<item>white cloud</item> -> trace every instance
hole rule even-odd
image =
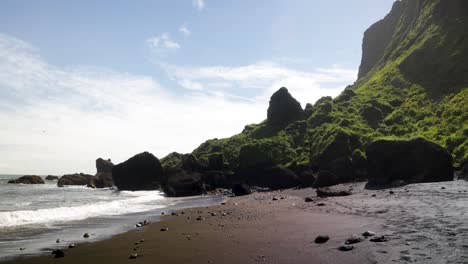
[[[188,37],[189,36],[193,33],[188,29],[188,28],[186,24],[184,24],[179,27],[179,32],[183,34],[183,35]]]
[[[247,89],[252,90],[256,90],[255,94],[258,100],[266,100],[274,91],[283,86],[287,87],[293,95],[301,101],[303,105],[309,102],[313,103],[322,96],[327,95],[335,96],[339,94],[347,84],[351,83],[356,79],[357,73],[355,70],[346,69],[339,66],[335,65],[327,69],[319,69],[309,72],[290,69],[280,64],[266,61],[244,66],[232,67],[219,66],[205,67],[183,67],[176,65],[161,65],[172,79],[186,83],[194,82],[209,90],[217,90],[237,92]]]
[[[2,159],[2,173],[16,173],[61,174],[81,171],[91,173],[95,172],[94,162],[97,157],[110,158],[115,162],[121,162],[142,151],[150,151],[160,158],[172,151],[189,152],[208,139],[226,137],[242,131],[245,124],[262,121],[266,115],[266,106],[264,102],[235,100],[222,93],[188,93],[176,96],[172,94],[151,77],[110,71],[101,69],[70,68],[66,69],[49,64],[23,42],[6,35],[0,35],[0,122],[2,126],[0,133],[0,155]]]
[[[193,4],[195,8],[199,11],[203,10],[205,6],[205,4],[204,0],[193,0]]]
[[[171,38],[170,34],[166,32],[161,34],[157,36],[152,37],[146,40],[151,49],[156,53],[160,54],[160,55],[165,53],[168,51],[172,51],[177,50],[180,48],[180,44],[179,44]]]

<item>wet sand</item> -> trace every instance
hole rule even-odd
[[[353,195],[344,197],[317,198],[313,189],[291,190],[254,194],[242,197],[229,198],[224,205],[183,210],[176,215],[165,215],[162,220],[103,241],[81,244],[73,249],[66,249],[64,258],[56,259],[49,255],[16,259],[7,263],[193,263],[397,263],[468,263],[468,193],[468,183],[464,181],[450,182],[411,185],[389,190],[363,190],[364,184],[348,184],[340,187],[353,189]],[[372,242],[367,239],[354,245],[354,250],[343,252],[336,249],[352,234],[360,234],[368,230],[385,235],[390,240],[380,243]],[[319,235],[329,235],[331,240],[324,244],[314,244],[314,238]],[[138,257],[133,260],[128,260],[129,254],[137,253]],[[305,202],[304,197],[312,197],[314,202]]]

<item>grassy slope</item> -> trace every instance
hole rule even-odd
[[[415,14],[413,9],[402,14],[393,35],[391,43],[387,46],[384,56],[372,70],[334,99],[324,98],[307,108],[307,119],[296,122],[281,130],[268,127],[265,122],[257,125],[247,125],[243,132],[230,138],[217,140],[209,140],[192,152],[203,160],[211,153],[222,152],[231,166],[235,168],[238,163],[238,154],[241,147],[247,144],[256,144],[278,164],[287,165],[294,161],[300,164],[305,164],[317,159],[324,150],[339,136],[345,134],[357,139],[345,153],[351,157],[353,152],[360,154],[368,143],[380,138],[403,138],[424,137],[445,147],[453,154],[456,164],[468,159],[468,73],[468,41],[466,16],[447,20],[437,16],[440,0],[422,1],[421,11]],[[364,113],[370,113],[370,117]]]

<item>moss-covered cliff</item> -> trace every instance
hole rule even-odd
[[[468,0],[402,0],[395,3],[389,15],[369,28],[364,35],[362,61],[357,82],[345,89],[337,98],[325,97],[317,101],[314,105],[308,104],[302,114],[293,106],[297,105],[287,91],[281,90],[281,98],[276,97],[270,103],[268,119],[260,124],[247,125],[241,133],[229,138],[208,140],[192,152],[201,160],[207,160],[210,154],[223,153],[228,166],[235,171],[245,159],[242,153],[247,153],[264,162],[288,167],[294,170],[317,167],[331,171],[343,180],[360,177],[360,168],[365,160],[363,150],[371,142],[377,139],[389,137],[404,138],[423,137],[444,146],[453,155],[456,165],[468,159]],[[273,101],[281,103],[281,108],[274,109]]]

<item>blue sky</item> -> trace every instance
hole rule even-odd
[[[208,0],[144,1],[39,1],[5,0],[0,2],[0,122],[7,125],[0,133],[0,155],[7,158],[0,161],[0,173],[21,173],[58,174],[82,171],[94,174],[94,160],[100,156],[120,162],[137,153],[147,150],[161,157],[172,151],[189,152],[205,139],[228,136],[240,132],[245,124],[261,121],[265,118],[268,98],[279,87],[286,86],[301,103],[313,102],[324,95],[336,96],[344,87],[355,80],[361,56],[361,43],[364,30],[387,14],[392,6],[393,0],[339,0],[321,1],[299,0],[220,1]]]

